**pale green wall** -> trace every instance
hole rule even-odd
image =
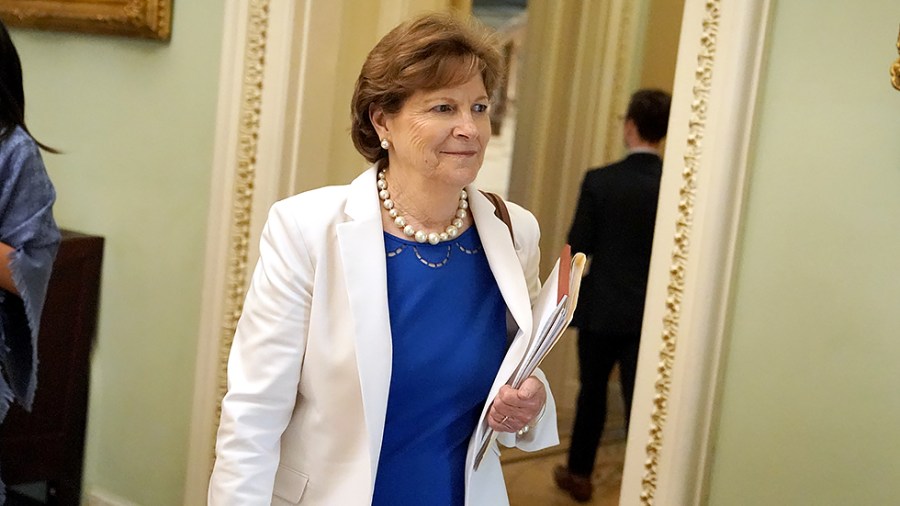
[[[86,493],[95,487],[142,505],[173,505],[181,503],[186,465],[213,146],[223,7],[221,0],[174,1],[172,40],[168,43],[123,38],[20,30],[12,31],[24,64],[28,125],[39,140],[65,151],[65,155],[44,155],[59,196],[55,212],[61,226],[106,237],[99,332],[93,358],[85,483]]]
[[[900,496],[900,270],[900,93],[889,85],[888,68],[895,58],[899,13],[896,0],[839,1],[795,0],[774,2],[771,35],[741,243],[720,416],[711,477],[710,505],[896,505]]]

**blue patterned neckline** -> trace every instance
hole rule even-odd
[[[454,251],[468,255],[477,255],[482,253],[482,247],[474,225],[473,225],[451,241],[446,241],[433,245],[427,242],[422,243],[397,237],[385,231],[383,232],[385,236],[386,256],[389,261],[408,251],[415,256],[420,263],[430,268],[442,268],[449,262]]]

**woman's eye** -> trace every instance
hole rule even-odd
[[[486,104],[475,104],[473,107],[473,111],[477,113],[483,113],[487,111],[488,109],[488,105]]]
[[[446,104],[442,104],[435,106],[431,109],[435,112],[438,112],[443,113],[452,111],[452,107],[450,105]]]

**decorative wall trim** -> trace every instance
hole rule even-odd
[[[231,230],[224,299],[225,311],[220,331],[218,376],[216,399],[216,417],[212,430],[214,435],[217,429],[222,399],[227,389],[227,378],[226,374],[228,355],[242,308],[248,278],[248,246],[251,240],[250,229],[257,155],[257,142],[259,138],[260,121],[269,11],[269,0],[251,0],[248,16],[247,40],[245,45],[241,110],[238,128],[238,153],[232,197]]]
[[[762,71],[770,0],[749,0],[731,4],[718,0],[686,0],[682,24],[670,120],[644,316],[640,354],[630,424],[626,454],[620,500],[622,506],[674,505],[681,506],[706,504],[718,396],[747,168],[753,139],[755,110]]]
[[[172,0],[40,0],[0,0],[0,18],[10,26],[66,31],[131,36],[169,41],[171,32]]]
[[[226,381],[225,374],[228,352],[241,308],[247,280],[251,239],[250,216],[257,191],[256,177],[266,50],[269,34],[270,0],[251,0],[243,2],[226,2],[215,148],[211,185],[202,309],[196,365],[196,374],[184,504],[205,504],[206,488],[214,457],[215,438]]]
[[[703,141],[706,129],[706,115],[715,59],[719,24],[720,0],[708,0],[705,5],[706,9],[696,66],[688,134],[685,151],[677,219],[672,251],[662,336],[662,344],[658,353],[658,363],[648,441],[646,447],[645,471],[642,480],[641,505],[653,505],[657,485],[659,459],[663,444],[663,436],[668,410],[672,372],[679,333],[679,323],[685,284],[685,273],[691,238],[695,197],[700,161],[703,155]]]

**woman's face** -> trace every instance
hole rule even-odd
[[[473,182],[483,162],[485,148],[490,138],[489,100],[480,73],[463,84],[432,90],[419,90],[412,94],[397,113],[386,115],[381,119],[385,131],[378,134],[392,142],[389,151],[390,167],[420,174],[434,184],[445,184],[457,189]]]

